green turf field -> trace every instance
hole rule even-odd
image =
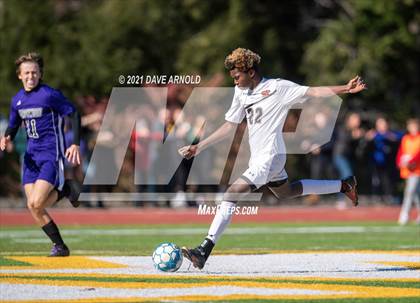
[[[410,225],[401,227],[393,223],[333,223],[319,222],[321,223],[301,224],[232,224],[218,243],[215,253],[248,253],[252,251],[256,253],[262,253],[274,250],[363,250],[371,249],[384,250],[413,250],[420,249],[420,226]],[[179,245],[193,246],[201,242],[207,231],[209,225],[152,225],[120,226],[61,226],[61,232],[65,241],[71,248],[74,255],[150,255],[154,248],[161,242],[171,241]],[[50,247],[50,242],[40,229],[35,227],[2,227],[0,231],[0,250],[2,255],[18,254],[37,255],[45,255]]]
[[[308,224],[232,224],[216,247],[214,253],[203,271],[189,268],[186,259],[179,272],[171,274],[155,272],[150,257],[158,243],[170,241],[180,245],[194,246],[200,243],[207,231],[208,225],[65,226],[61,228],[64,239],[71,249],[73,257],[56,259],[43,258],[51,248],[48,240],[38,227],[2,227],[0,231],[0,252],[1,286],[6,298],[14,298],[13,302],[71,302],[200,302],[310,302],[335,303],[418,302],[420,298],[420,227],[416,225],[399,226],[394,223],[361,222],[347,223],[334,223],[320,222]],[[38,298],[42,287],[60,287],[64,287],[60,295],[66,297],[66,287],[73,287],[71,295],[80,291],[83,300],[56,299],[56,293],[52,290],[44,300]],[[26,295],[25,300],[18,299]],[[115,295],[109,295],[105,290]]]

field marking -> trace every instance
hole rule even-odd
[[[1,283],[18,284],[66,286],[72,286],[100,288],[114,288],[119,289],[123,288],[128,289],[175,289],[184,288],[188,289],[196,287],[213,287],[232,286],[239,287],[256,288],[260,287],[270,289],[275,289],[280,288],[316,290],[340,292],[344,292],[343,288],[348,291],[359,293],[371,292],[373,287],[374,289],[383,288],[382,286],[369,286],[334,284],[319,284],[315,283],[311,284],[305,284],[301,283],[297,280],[282,283],[266,282],[264,280],[252,281],[237,281],[233,280],[219,281],[203,281],[199,283],[193,283],[189,282],[185,283],[177,283],[145,282],[101,282],[90,280],[77,281],[72,279],[66,280],[54,280],[38,279],[31,277],[29,280],[26,276],[17,277],[1,277]],[[182,278],[194,280],[190,275]],[[420,295],[420,289],[416,289],[418,295]],[[406,290],[407,288],[396,288]]]
[[[54,273],[53,277],[90,278],[94,279],[97,278],[122,279],[137,279],[141,280],[148,279],[156,279],[169,278],[172,280],[184,280],[193,277],[195,281],[200,279],[205,281],[218,280],[223,279],[227,281],[247,280],[254,281],[263,281],[267,280],[280,281],[286,280],[287,281],[313,281],[314,277],[304,277],[282,276],[260,276],[256,277],[244,276],[231,276],[227,275],[225,276],[204,274],[191,276],[189,275],[168,274],[168,276],[160,274],[116,274],[94,273]],[[353,278],[331,277],[316,277],[316,281],[331,282],[379,282],[383,281],[390,282],[420,282],[420,276],[417,278],[394,278],[390,277],[376,278]],[[18,272],[8,273],[2,272],[0,278],[5,277],[11,278],[38,277],[43,273],[25,272]]]
[[[6,258],[9,259],[32,264],[29,266],[0,266],[0,270],[13,270],[36,269],[60,269],[64,268],[73,269],[77,269],[82,268],[86,269],[107,268],[124,268],[127,266],[116,263],[99,260],[83,256],[72,256],[64,258],[38,257],[39,256],[11,256]]]
[[[380,264],[394,266],[399,267],[403,267],[407,268],[416,269],[414,270],[420,269],[420,262],[389,262],[385,261],[383,262],[375,262],[373,263]]]
[[[186,292],[186,289],[165,289],[159,288],[143,290],[141,293],[137,290],[132,290],[122,289],[118,292],[107,289],[95,289],[85,293],[85,298],[89,298],[91,302],[99,302],[103,301],[108,302],[116,302],[127,301],[126,299],[132,300],[136,302],[146,300],[177,300],[184,297],[213,298],[217,300],[225,299],[228,296],[242,296],[245,298],[253,298],[258,297],[263,298],[267,296],[284,297],[294,297],[299,298],[316,297],[323,296],[328,297],[336,294],[340,294],[343,292],[336,292],[332,291],[296,289],[290,287],[286,288],[269,289],[258,287],[256,288],[229,286],[211,286],[209,287],[194,287]],[[67,299],[67,302],[80,302],[80,292],[83,288],[69,286],[65,288],[61,287],[61,293],[48,298],[63,301]],[[37,302],[44,302],[43,297],[48,288],[41,286],[40,289],[35,290]],[[32,286],[28,285],[24,286],[20,290],[32,291]],[[5,291],[8,292],[13,285],[5,284]],[[19,295],[14,298],[19,300]],[[78,298],[72,301],[71,298]],[[216,293],[220,295],[213,295]]]
[[[346,269],[348,273],[357,276],[359,271],[349,271],[351,267],[363,269],[360,274],[365,273],[365,277],[377,274],[375,265],[380,264],[382,268],[386,269],[386,265],[404,267],[402,262],[408,262],[412,265],[420,260],[420,252],[414,251],[296,251],[290,252],[282,251],[271,253],[247,255],[229,254],[220,255],[216,254],[209,259],[208,264],[203,271],[191,270],[187,269],[189,262],[186,260],[178,273],[195,274],[203,273],[223,275],[228,273],[237,276],[255,273],[261,275],[265,272],[270,275],[292,275],[303,276],[308,275],[313,276],[318,271],[325,276],[329,272],[338,276],[347,272],[338,269]],[[12,272],[16,269],[20,272],[42,272],[46,270],[52,273],[66,272],[70,273],[118,273],[123,274],[127,272],[134,274],[151,274],[156,272],[152,265],[150,256],[111,257],[103,256],[93,256],[89,257],[75,256],[64,258],[52,258],[41,256],[6,256],[5,258],[31,264],[31,266],[22,266],[10,265],[0,266],[0,272]],[[399,278],[411,278],[410,272],[405,273],[401,271],[397,273]],[[241,262],[241,267],[234,266],[235,262]],[[247,261],[259,266],[250,266]],[[395,262],[390,264],[385,262]],[[382,277],[386,277],[385,273]]]
[[[324,254],[351,253],[372,254],[393,254],[409,256],[416,256],[420,257],[420,251],[416,250],[358,250],[350,249],[334,250],[336,249],[325,250],[324,248],[319,250],[277,250],[260,248],[251,249],[225,250],[219,252],[215,251],[212,255],[235,255],[258,254],[311,254],[315,253]]]
[[[72,249],[71,252],[72,254],[89,255],[99,255],[104,254],[109,255],[113,255],[117,256],[117,255],[121,254],[121,251],[107,250],[80,250]],[[11,256],[44,256],[45,258],[46,253],[42,251],[27,251],[23,252],[9,251],[0,251],[0,256],[6,257]],[[48,242],[51,243],[51,241]]]
[[[211,255],[230,255],[263,254],[276,254],[297,253],[301,254],[308,253],[320,253],[324,254],[333,253],[331,254],[340,253],[353,253],[376,254],[378,253],[383,254],[394,254],[410,256],[420,256],[420,252],[417,250],[369,250],[340,249],[331,249],[327,250],[324,248],[308,250],[307,249],[301,250],[297,249],[289,250],[285,250],[265,248],[259,247],[261,248],[249,249],[229,249],[221,251],[214,251]],[[82,254],[90,256],[103,255],[117,256],[121,254],[121,251],[105,250],[72,250],[72,254]],[[17,251],[1,251],[0,256],[6,257],[13,256],[36,256],[40,257],[45,256],[45,252],[35,251],[15,252]],[[140,256],[147,256],[145,255],[137,255]]]
[[[159,299],[178,300],[182,297],[189,298],[198,296],[210,300],[226,300],[232,296],[239,296],[243,299],[322,299],[345,298],[389,298],[420,297],[420,289],[408,288],[374,286],[311,284],[287,283],[276,283],[234,282],[226,283],[220,282],[214,285],[192,284],[184,288],[171,288],[159,286],[155,288],[144,289],[140,292],[143,296],[139,296],[139,291],[135,289],[133,291],[122,285],[115,293],[108,287],[103,287],[90,283],[79,284],[80,283],[73,283],[60,287],[60,283],[54,285],[42,283],[36,280],[31,282],[16,284],[17,290],[26,288],[27,291],[35,291],[37,302],[44,302],[44,300],[40,301],[48,292],[48,288],[61,290],[57,292],[53,292],[48,299],[67,300],[69,302],[80,302],[81,297],[95,298],[99,301],[111,296],[111,300],[122,299],[143,299],[148,298]],[[24,297],[25,292],[14,293],[15,288],[14,283],[10,281],[6,281],[2,287],[5,292],[5,297],[17,300]],[[80,300],[73,301],[72,298],[76,298]],[[77,288],[78,284],[83,287]],[[41,285],[45,285],[44,290]],[[83,292],[85,290],[91,290]]]
[[[235,227],[233,226],[225,231],[225,234],[236,235],[242,234],[246,235],[253,234],[329,234],[352,233],[364,233],[368,232],[379,233],[405,233],[408,227],[396,226],[384,226],[380,227],[374,226],[325,226],[303,227]],[[78,237],[100,235],[105,236],[143,236],[148,235],[152,236],[165,235],[196,235],[207,234],[208,228],[196,228],[192,227],[190,228],[124,228],[116,230],[114,229],[100,229],[84,228],[76,230],[70,230],[63,228],[60,233],[64,236],[76,236]],[[44,237],[44,234],[38,230],[5,230],[0,232],[0,238],[13,238],[11,239],[21,238]]]
[[[204,271],[187,271],[188,261],[184,262],[178,273],[157,273],[153,268],[150,257],[76,257],[60,258],[8,256],[7,259],[29,263],[34,266],[0,266],[0,288],[3,300],[43,302],[139,302],[152,299],[157,300],[226,301],[240,299],[303,299],[389,298],[420,297],[420,289],[398,283],[409,282],[420,283],[420,271],[413,267],[419,264],[420,252],[406,251],[372,251],[365,253],[360,251],[348,252],[324,252],[305,251],[296,253],[283,253],[275,255],[233,255],[215,256],[210,259]],[[378,281],[382,285],[360,285],[370,281]],[[398,284],[387,286],[386,282],[394,282]],[[342,282],[356,283],[355,285]],[[53,265],[48,263],[57,262]]]
[[[31,238],[27,237],[29,238],[16,238],[10,239],[14,242],[19,243],[38,244],[51,243],[51,241],[50,239],[45,237],[41,238]],[[66,239],[66,243],[77,243],[82,241],[82,239],[73,237],[75,238],[72,238]]]

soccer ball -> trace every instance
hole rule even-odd
[[[152,258],[155,268],[161,271],[170,272],[174,272],[178,270],[182,264],[183,258],[181,250],[178,246],[173,243],[161,243],[155,250],[153,253]]]

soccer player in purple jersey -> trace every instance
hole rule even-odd
[[[24,157],[22,181],[27,199],[27,205],[36,222],[53,242],[50,256],[67,256],[71,253],[61,237],[58,227],[45,209],[64,197],[68,197],[74,208],[79,206],[78,198],[79,190],[76,181],[64,180],[64,157],[72,164],[80,164],[79,141],[80,117],[74,106],[66,99],[60,91],[41,83],[43,68],[43,59],[38,53],[29,53],[19,57],[16,61],[18,79],[22,80],[23,88],[12,99],[10,110],[9,126],[0,141],[0,147],[3,151],[9,142],[13,140],[18,130],[23,123],[26,128],[27,136],[27,145]],[[64,115],[71,118],[74,135],[73,144],[64,152],[63,120]]]

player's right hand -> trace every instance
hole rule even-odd
[[[6,137],[3,136],[0,140],[0,148],[3,152],[5,150],[8,144],[11,140],[10,135],[9,135]]]
[[[347,83],[348,91],[348,92],[353,94],[361,91],[367,89],[367,85],[365,84],[363,80],[360,76],[356,76]]]
[[[185,146],[179,149],[178,152],[182,157],[186,159],[190,159],[196,155],[198,154],[198,146],[196,145],[187,145],[189,146]]]

